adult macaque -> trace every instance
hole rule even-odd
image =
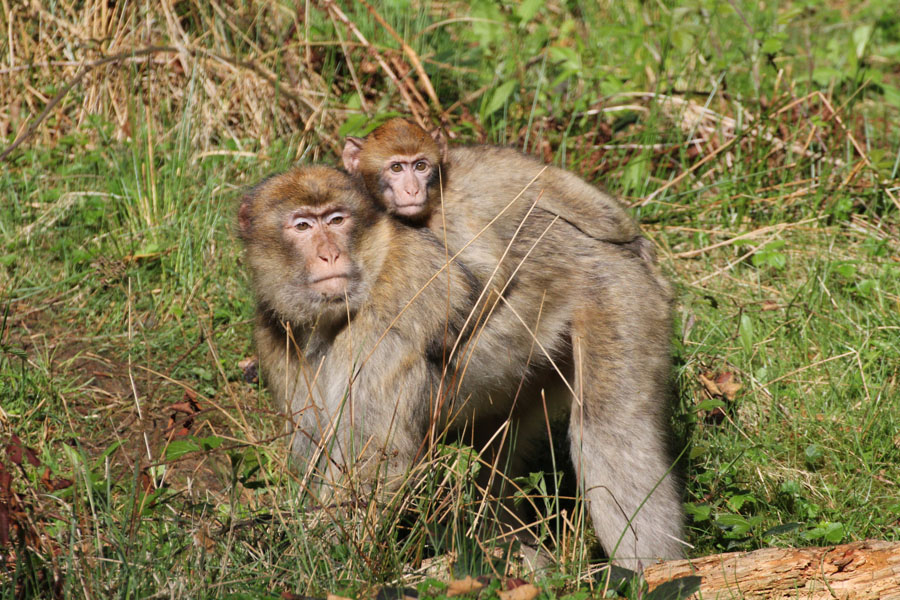
[[[291,414],[296,422],[291,450],[302,468],[328,482],[351,472],[370,484],[377,475],[392,478],[403,474],[422,450],[434,403],[438,402],[443,347],[456,338],[472,306],[475,292],[473,277],[460,266],[446,263],[443,248],[429,230],[406,227],[376,210],[365,193],[348,175],[328,167],[305,167],[268,178],[245,195],[239,209],[238,224],[258,306],[254,335],[262,372],[278,408]]]
[[[406,222],[429,226],[476,276],[487,299],[487,319],[453,357],[459,376],[451,403],[444,407],[445,419],[479,428],[511,418],[518,424],[518,448],[527,447],[544,429],[545,410],[554,413],[568,411],[571,453],[599,541],[618,563],[631,568],[656,559],[682,556],[681,486],[672,473],[668,446],[668,399],[670,379],[670,292],[659,271],[650,244],[616,201],[564,170],[548,168],[513,150],[486,146],[451,149],[443,159],[434,141],[420,127],[397,118],[377,128],[366,139],[349,138],[342,155],[348,172],[358,175],[381,206]]]

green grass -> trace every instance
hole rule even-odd
[[[318,7],[300,19],[293,7],[235,2],[217,12],[203,3],[182,2],[175,9],[190,47],[245,62],[226,68],[193,52],[177,64],[177,52],[160,53],[161,60],[99,66],[72,90],[0,168],[0,439],[9,444],[0,465],[11,476],[10,543],[0,550],[0,597],[279,597],[280,593],[367,595],[380,584],[404,581],[436,595],[452,575],[501,572],[504,562],[468,534],[476,494],[463,474],[444,482],[451,464],[396,501],[417,508],[419,519],[384,506],[370,528],[356,511],[314,510],[285,464],[285,441],[265,391],[245,382],[239,361],[251,355],[252,301],[233,228],[240,189],[299,160],[335,163],[342,135],[362,133],[380,118],[410,110],[375,59],[358,46],[351,32]],[[900,540],[900,232],[898,174],[900,159],[900,20],[892,3],[687,3],[481,2],[466,6],[392,3],[376,7],[425,65],[454,141],[510,143],[554,161],[623,196],[659,247],[663,268],[676,285],[676,430],[683,444],[692,555],[776,545],[828,544],[870,538]],[[0,73],[7,83],[0,125],[4,149],[76,72],[77,65],[53,65]],[[61,2],[44,14],[16,12],[12,38],[0,40],[0,63],[11,66],[60,59],[37,27],[56,27],[74,43],[81,23]],[[174,43],[164,14],[132,7],[90,43],[70,44],[78,61],[146,46],[138,34],[150,27],[163,45]],[[425,98],[418,111],[436,110],[399,45],[360,5],[346,15]],[[548,598],[591,588],[571,535],[558,554],[572,560],[540,581]],[[734,394],[715,394],[700,379],[726,373],[742,386]],[[428,559],[451,549],[457,553],[456,572]],[[455,514],[457,530],[435,516]],[[110,46],[117,31],[131,46]],[[284,91],[258,75],[270,71]]]

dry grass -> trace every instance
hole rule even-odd
[[[784,522],[801,521],[806,529],[843,520],[847,535],[898,535],[889,517],[896,485],[897,326],[898,194],[894,138],[871,135],[891,121],[862,91],[809,90],[794,81],[788,61],[758,100],[713,85],[708,94],[660,92],[655,79],[606,96],[575,97],[583,76],[552,89],[550,96],[568,95],[557,110],[530,118],[542,90],[523,84],[506,120],[479,121],[476,105],[498,85],[496,73],[442,96],[441,80],[473,75],[416,43],[443,26],[454,51],[458,29],[477,26],[460,3],[429,3],[428,26],[414,33],[394,31],[374,3],[300,2],[295,11],[277,3],[186,0],[159,2],[0,0],[0,157],[19,211],[0,214],[0,373],[16,396],[0,401],[0,431],[19,435],[0,457],[0,489],[10,490],[11,537],[24,540],[5,561],[37,556],[38,590],[95,597],[130,590],[197,597],[206,581],[243,592],[246,580],[274,592],[357,589],[405,570],[403,584],[450,576],[451,558],[429,559],[416,544],[450,521],[456,547],[483,543],[480,556],[492,553],[482,492],[466,477],[453,478],[453,455],[441,455],[424,469],[442,476],[376,507],[360,489],[351,491],[359,515],[310,501],[299,510],[299,482],[288,466],[280,422],[264,395],[241,379],[238,362],[251,354],[248,292],[229,232],[238,187],[259,177],[274,163],[332,161],[350,124],[398,112],[467,140],[506,139],[549,161],[561,157],[572,170],[627,194],[659,248],[667,272],[679,285],[679,423],[690,443],[688,499],[712,512],[693,521],[693,539],[704,552],[727,547],[753,548],[772,541],[761,531]],[[580,565],[586,546],[578,506],[552,525],[548,540],[563,561]],[[400,544],[391,529],[407,506],[425,512],[396,554],[386,555],[383,543]],[[179,444],[205,437],[223,440],[214,450],[178,453]],[[718,516],[759,519],[747,535],[737,535]],[[734,377],[743,386],[730,396],[708,383],[717,375]],[[108,499],[95,482],[110,481],[109,504],[97,509],[87,499]],[[753,263],[773,242],[773,264]],[[626,186],[626,170],[644,163],[644,171]],[[567,4],[550,0],[547,11],[567,15]],[[796,536],[784,543],[824,543],[823,538]],[[803,456],[814,445],[824,448],[826,460]],[[108,217],[82,224],[91,206]],[[538,69],[532,61],[515,75],[530,79]],[[88,156],[101,166],[69,172]],[[152,569],[152,576],[129,576],[131,566]],[[743,316],[751,316],[754,330],[742,333]],[[721,402],[714,411],[699,408],[708,399]],[[540,505],[546,498],[530,489],[530,501]],[[105,176],[127,182],[106,188]],[[753,502],[735,504],[750,489]],[[592,33],[576,22],[581,38]]]
[[[301,4],[295,13],[276,3],[251,2],[239,7],[217,2],[108,3],[104,0],[58,2],[52,11],[38,0],[3,6],[2,30],[6,32],[0,93],[0,134],[42,145],[52,145],[61,137],[82,129],[93,115],[115,124],[114,137],[119,140],[134,139],[136,125],[146,118],[167,126],[187,117],[197,124],[190,144],[200,152],[219,152],[227,139],[240,151],[247,139],[257,140],[264,152],[276,137],[300,137],[297,153],[318,160],[339,147],[337,132],[349,111],[372,114],[373,106],[394,103],[388,96],[398,94],[420,121],[430,97],[433,107],[440,107],[417,55],[407,46],[400,52],[375,47],[364,38],[355,24],[333,3]],[[340,45],[346,62],[328,67],[349,74],[349,78],[325,75],[323,47]],[[310,21],[315,17],[336,23],[338,33],[354,39],[316,39]],[[362,97],[362,107],[349,109],[342,99],[352,86]],[[357,75],[360,70],[369,73],[364,85]],[[159,126],[164,138],[174,134]],[[395,85],[379,84],[386,77]],[[408,77],[414,69],[418,78]]]

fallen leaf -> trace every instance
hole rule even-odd
[[[527,582],[520,578],[507,578],[504,583],[504,587],[507,591],[527,584]]]
[[[733,373],[729,372],[722,372],[715,378],[715,383],[720,390],[724,397],[730,401],[734,399],[738,391],[742,388],[741,384],[736,382]]]
[[[156,487],[152,479],[148,473],[146,468],[141,470],[139,477],[139,483],[143,491],[147,494],[152,493],[156,488]]]
[[[171,410],[178,412],[182,412],[191,415],[195,414],[199,411],[199,407],[196,402],[190,401],[186,401],[188,402],[183,402],[171,404],[168,408]]]
[[[207,552],[211,552],[215,549],[216,543],[214,539],[209,534],[208,528],[200,526],[202,527],[193,533],[193,539],[196,546],[200,548],[204,548]]]
[[[498,594],[500,600],[531,600],[537,596],[540,592],[540,589],[532,584],[527,584],[527,583],[506,591],[499,591]]]
[[[452,597],[477,591],[485,586],[484,584],[475,579],[467,575],[465,579],[455,580],[451,581],[449,584],[445,594],[448,597]]]
[[[722,392],[716,383],[709,377],[701,373],[698,377],[701,383],[709,394],[711,396],[722,396]],[[711,374],[708,375],[712,376]]]
[[[241,369],[243,373],[243,378],[246,383],[258,383],[258,360],[256,356],[253,356],[239,361],[238,365]]]
[[[64,489],[73,485],[73,481],[65,478],[60,478],[52,479],[50,470],[47,467],[41,477],[41,481],[46,488],[50,491],[57,491],[61,489]]]
[[[35,452],[28,447],[22,444],[21,439],[15,434],[10,435],[10,441],[6,448],[7,455],[13,464],[21,465],[23,457],[34,467],[37,467],[41,464]]]
[[[761,311],[768,311],[777,310],[779,307],[778,303],[772,300],[767,300],[762,303]]]

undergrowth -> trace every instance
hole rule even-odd
[[[449,579],[470,574],[533,577],[512,560],[515,548],[496,541],[472,478],[476,463],[466,447],[448,446],[424,480],[384,507],[362,499],[351,508],[322,505],[307,497],[287,463],[283,424],[250,369],[252,301],[233,230],[236,202],[245,186],[298,162],[336,162],[344,135],[360,135],[397,113],[442,129],[451,143],[506,143],[572,170],[620,195],[657,246],[664,270],[676,286],[676,429],[687,492],[691,556],[774,545],[830,544],[868,538],[900,540],[900,381],[900,129],[900,18],[891,2],[681,3],[524,1],[342,3],[230,2],[117,3],[63,0],[55,3],[3,3],[0,49],[0,416],[0,597],[279,597],[280,593],[366,595],[385,583],[440,597]],[[573,474],[548,470],[519,483],[543,513],[564,509],[544,530],[558,564],[537,579],[545,596],[600,596],[592,534],[579,505],[562,498]]]

